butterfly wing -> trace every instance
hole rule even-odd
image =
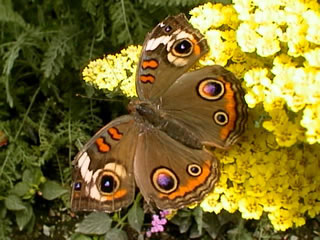
[[[116,211],[130,204],[134,200],[135,186],[133,172],[133,160],[136,146],[135,145],[138,134],[138,130],[136,125],[132,116],[126,115],[112,121],[100,130],[83,148],[76,156],[73,162],[74,168],[72,193],[71,200],[71,207],[73,211],[80,210],[88,211],[97,210],[111,212]]]
[[[206,42],[202,35],[197,29],[193,28],[186,18],[184,14],[180,14],[180,15],[168,17],[162,22],[158,24],[146,38],[143,47],[136,79],[137,92],[140,99],[143,100],[147,99],[155,101],[161,96],[174,81],[186,71],[203,55],[209,50]]]
[[[166,133],[157,129],[146,129],[143,133],[139,135],[134,163],[134,173],[136,182],[145,200],[154,203],[159,209],[177,209],[202,200],[204,196],[212,190],[218,178],[218,171],[217,162],[211,153],[201,149],[194,149],[186,146],[168,136]]]
[[[220,66],[214,65],[190,72],[184,74],[172,84],[166,92],[162,95],[161,102],[161,108],[168,119],[174,120],[190,131],[192,131],[203,144],[226,148],[235,142],[244,131],[247,118],[247,106],[244,100],[244,94],[239,81],[231,72]]]

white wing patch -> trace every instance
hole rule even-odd
[[[108,170],[113,172],[121,179],[126,176],[127,173],[125,168],[121,165],[114,163],[108,163],[103,167],[105,168],[97,170],[92,176],[92,171],[91,174],[91,181],[92,181],[90,185],[90,197],[102,202],[108,201],[108,199],[107,198],[103,198],[103,196],[99,190],[98,188],[97,181],[100,175],[101,174],[105,171]],[[88,192],[87,195],[89,192],[88,190]]]
[[[85,182],[89,183],[91,180],[93,172],[92,170],[90,171],[89,172],[89,167],[91,159],[90,158],[87,153],[88,152],[84,152],[80,158],[78,162],[78,167],[79,165],[81,175]]]
[[[174,38],[173,36],[168,43],[166,48],[167,52],[170,52],[171,49],[173,44],[178,40],[183,39],[188,39],[192,41],[194,39],[193,35],[188,33],[184,31],[178,31],[178,30],[173,33]]]
[[[160,22],[159,25],[162,29],[165,25],[163,22]]]
[[[81,167],[86,160],[88,159],[90,163],[90,158],[88,156],[87,152],[84,152],[81,156],[78,161],[78,167],[81,168]]]
[[[145,50],[148,51],[152,51],[156,49],[160,44],[164,44],[165,45],[170,41],[171,37],[172,36],[161,36],[161,37],[150,39],[147,43]]]
[[[107,163],[104,167],[105,170],[110,170],[117,174],[120,178],[124,178],[127,174],[125,167],[119,164],[113,163]]]
[[[178,67],[182,67],[186,65],[188,62],[188,60],[186,59],[177,57],[170,53],[167,56],[169,62],[173,64]]]
[[[99,201],[101,201],[101,195],[98,189],[96,184],[95,183],[99,175],[102,170],[97,170],[93,175],[92,180],[92,182],[91,186],[92,186],[90,190],[90,197],[95,199]]]

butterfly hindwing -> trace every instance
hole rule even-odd
[[[133,160],[135,152],[135,144],[138,133],[133,116],[127,115],[115,119],[108,124],[99,131],[95,135],[83,148],[77,155],[73,163],[74,167],[73,184],[72,190],[71,207],[74,210],[83,210],[87,211],[98,210],[109,212],[116,211],[130,204],[134,198],[135,186],[133,174]]]
[[[212,154],[202,149],[196,149],[186,146],[170,137],[162,131],[156,129],[148,130],[139,135],[134,164],[134,173],[137,185],[146,201],[154,203],[159,209],[177,209],[191,204],[195,202],[199,202],[213,187],[218,178],[218,163]]]

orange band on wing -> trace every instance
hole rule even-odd
[[[140,79],[143,83],[149,83],[147,82],[152,83],[155,81],[155,77],[151,75],[142,75],[141,74]]]
[[[220,138],[223,140],[225,140],[228,136],[230,132],[234,129],[236,118],[236,102],[234,98],[234,92],[232,88],[231,87],[231,83],[227,82],[225,82],[225,93],[224,98],[225,98],[227,103],[226,104],[225,106],[227,114],[228,114],[228,122],[220,131]]]
[[[192,41],[194,46],[193,50],[196,55],[200,55],[201,50],[200,47],[195,39],[190,40]]]
[[[203,165],[202,167],[202,171],[201,175],[195,178],[191,178],[191,176],[186,184],[186,185],[181,186],[180,185],[176,191],[168,195],[160,193],[159,196],[161,198],[166,197],[172,200],[178,197],[182,197],[186,195],[186,193],[194,191],[197,187],[203,184],[207,179],[210,174],[210,169],[211,165],[210,161],[206,161]]]
[[[110,146],[106,143],[104,143],[104,139],[101,137],[99,138],[94,142],[98,145],[97,146],[99,151],[102,152],[109,152],[110,150]]]
[[[108,132],[112,139],[115,140],[120,140],[123,135],[117,128],[112,127],[108,129]]]
[[[114,194],[106,196],[104,196],[106,195],[102,196],[102,201],[109,201],[117,199],[124,197],[127,193],[127,190],[125,189],[119,189],[119,190],[114,193]]]
[[[80,192],[75,192],[77,191],[73,192],[73,198],[80,198],[81,195]]]
[[[144,60],[142,63],[142,67],[143,69],[150,68],[154,69],[158,67],[158,62],[156,60],[152,59],[150,60]]]

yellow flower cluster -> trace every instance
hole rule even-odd
[[[218,64],[226,67],[240,78],[244,78],[247,92],[245,97],[249,107],[253,108],[260,103],[263,104],[265,113],[263,127],[273,133],[279,145],[289,147],[297,142],[320,143],[320,24],[315,24],[320,22],[320,4],[315,0],[283,0],[279,1],[273,0],[268,1],[250,0],[234,0],[232,5],[213,4],[209,3],[194,9],[190,12],[192,16],[190,22],[207,36],[210,47],[210,53],[200,62],[205,65]]]
[[[267,213],[269,218],[276,230],[285,230],[288,228],[305,224],[305,217],[307,213],[311,218],[320,213],[320,175],[318,174],[320,169],[320,148],[318,144],[312,145],[304,144],[294,147],[279,147],[272,134],[261,128],[256,127],[256,119],[259,119],[263,110],[258,108],[250,112],[250,117],[247,130],[240,142],[227,151],[221,150],[215,150],[215,156],[220,160],[221,174],[220,179],[213,192],[208,195],[205,200],[201,203],[201,207],[206,211],[218,213],[223,209],[232,213],[239,210],[245,219],[259,219],[264,211]]]
[[[109,91],[114,91],[120,89],[121,93],[128,97],[132,97],[136,96],[135,83],[135,75],[140,53],[141,51],[141,46],[130,46],[126,49],[123,49],[120,54],[108,55],[101,59],[97,59],[89,63],[87,67],[85,67],[82,73],[83,79],[88,83],[100,89],[105,89]]]
[[[244,87],[247,92],[245,99],[250,108],[248,128],[244,137],[228,151],[216,150],[215,154],[221,163],[221,177],[214,191],[200,204],[205,211],[218,213],[223,209],[231,212],[240,211],[244,219],[259,219],[265,211],[276,230],[285,230],[291,227],[304,225],[307,213],[311,218],[320,213],[320,175],[320,137],[320,24],[314,24],[320,21],[320,6],[317,1],[287,0],[276,1],[234,0],[232,5],[225,5],[208,3],[192,10],[190,22],[207,37],[211,52],[200,61],[203,65],[219,64],[234,72],[237,77],[244,80]]]
[[[233,5],[227,5],[207,3],[192,10],[190,22],[206,36],[211,51],[199,61],[201,65],[221,64],[231,71],[240,79],[244,79],[243,86],[247,92],[245,99],[251,109],[249,113],[248,129],[239,142],[228,151],[215,150],[216,157],[220,160],[221,176],[213,192],[200,204],[205,211],[218,213],[223,209],[231,212],[240,211],[244,219],[259,219],[265,211],[276,230],[285,230],[291,227],[304,225],[306,215],[313,217],[320,213],[320,136],[320,23],[320,6],[316,0],[271,0],[267,1],[251,0],[233,0]],[[134,83],[136,67],[141,47],[131,46],[115,55],[109,55],[104,58],[91,62],[83,72],[83,79],[101,89],[112,91],[119,89],[127,96],[131,97],[136,95]]]

